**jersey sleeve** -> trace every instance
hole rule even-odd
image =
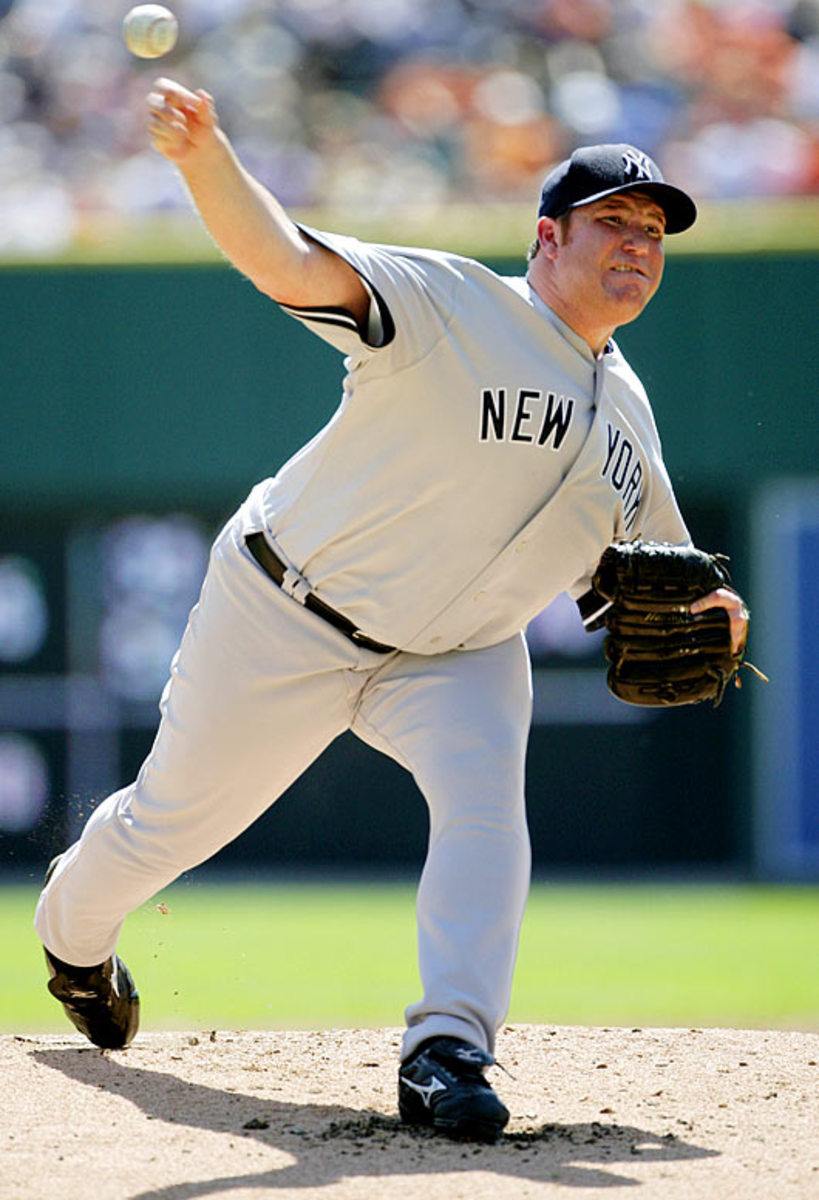
[[[653,449],[653,461],[651,467],[651,485],[647,509],[642,519],[639,536],[644,541],[666,542],[675,545],[691,545],[691,538],[681,513],[664,459],[659,436],[653,414],[646,398],[646,403]]]
[[[351,312],[338,307],[298,307],[281,304],[281,308],[341,352],[359,361],[378,355],[389,354],[393,370],[406,366],[424,356],[445,333],[453,313],[457,288],[462,278],[457,256],[361,242],[354,238],[317,231],[300,225],[302,233],[342,256],[358,272],[371,298],[370,314],[366,327],[360,328]]]
[[[666,542],[675,545],[691,545],[691,538],[677,503],[670,481],[666,478],[665,495],[660,504],[650,510],[646,517],[641,533],[642,541]]]

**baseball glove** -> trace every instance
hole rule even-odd
[[[711,700],[716,708],[732,679],[739,686],[738,672],[744,658],[744,645],[737,653],[732,650],[729,616],[724,609],[714,608],[695,615],[688,610],[693,601],[721,587],[732,587],[724,556],[689,547],[639,541],[613,544],[605,550],[591,583],[596,594],[610,604],[603,618],[607,631],[603,649],[610,664],[606,685],[617,698],[630,704],[673,706]]]

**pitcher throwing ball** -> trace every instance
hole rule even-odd
[[[476,262],[450,253],[377,245],[298,226],[237,160],[209,95],[160,78],[148,100],[152,145],[179,169],[206,227],[226,257],[266,295],[345,356],[341,401],[330,422],[274,476],[257,484],[217,538],[200,598],[170,669],[156,741],[136,780],[98,806],[80,838],[53,865],[35,917],[51,973],[49,987],[78,1027],[100,1046],[124,1046],[136,1032],[138,1000],[132,980],[114,950],[126,914],[240,834],[344,731],[349,730],[411,771],[430,809],[430,839],[417,901],[421,998],[409,1005],[398,1080],[401,1117],[452,1135],[494,1141],[510,1116],[485,1077],[508,1003],[531,866],[524,803],[524,758],[531,713],[531,676],[523,629],[560,592],[587,598],[596,568],[608,544],[639,539],[683,545],[690,541],[671,488],[647,396],[611,337],[617,327],[638,317],[661,283],[664,238],[693,224],[696,205],[643,153],[627,144],[584,147],[553,171],[544,183],[526,276],[503,278]],[[744,643],[747,617],[739,596],[726,586],[698,601],[702,609],[721,608],[735,649]],[[288,405],[287,394],[270,394],[270,405]]]

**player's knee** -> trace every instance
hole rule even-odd
[[[477,754],[473,752],[467,755],[450,757],[429,771],[419,781],[434,821],[461,824],[479,822],[487,829],[519,830],[525,826],[524,763],[521,755],[514,753]]]

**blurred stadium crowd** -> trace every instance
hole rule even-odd
[[[179,45],[162,63],[137,61],[126,53],[119,31],[128,0],[0,0],[0,250],[50,253],[70,241],[81,224],[103,215],[167,211],[187,205],[173,171],[147,146],[143,103],[149,81],[162,72],[214,93],[225,126],[246,163],[291,206],[323,204],[382,214],[400,205],[434,209],[452,200],[533,200],[546,168],[585,141],[631,141],[650,151],[668,174],[703,199],[819,193],[819,0],[174,0],[181,28]]]

